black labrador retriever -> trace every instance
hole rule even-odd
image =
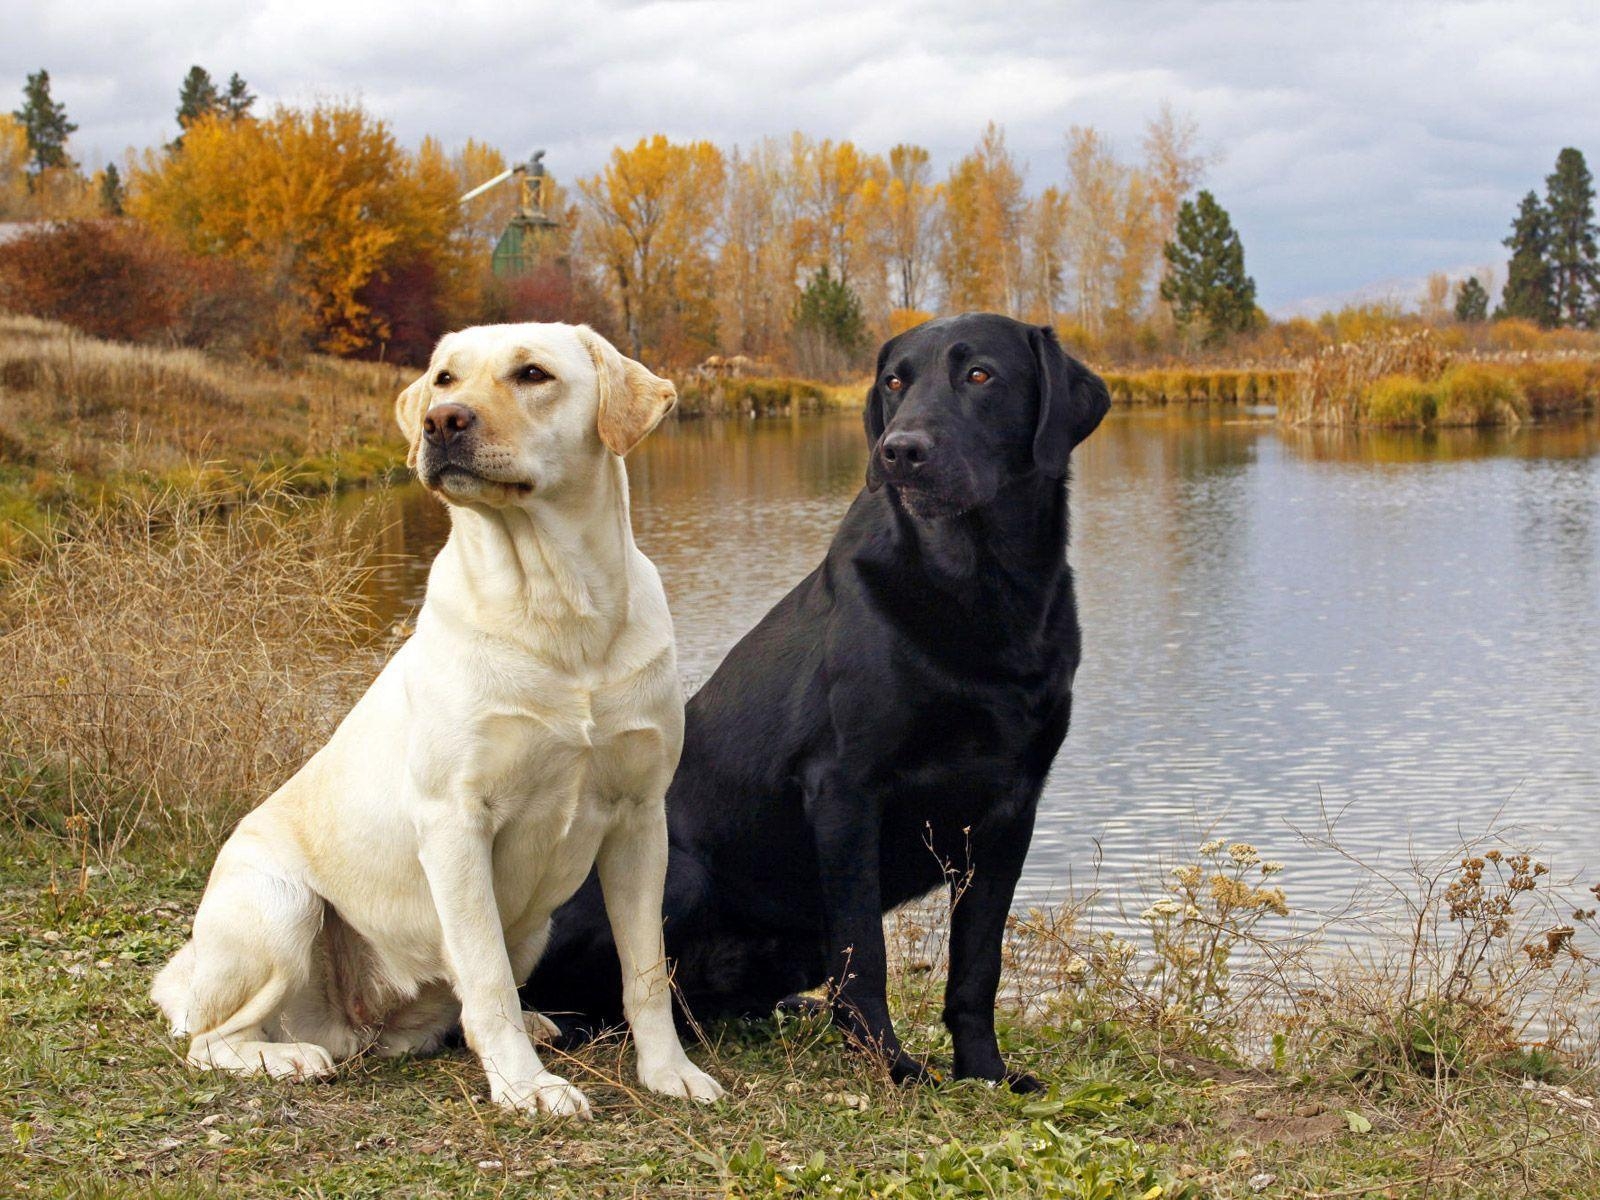
[[[866,480],[821,564],[740,641],[688,706],[684,752],[667,798],[670,840],[664,931],[681,998],[694,1018],[770,1014],[784,997],[828,983],[832,1017],[853,1042],[881,1054],[896,1080],[924,1078],[930,1068],[901,1049],[886,1003],[884,912],[945,885],[954,899],[944,1020],[953,1037],[955,1074],[1037,1088],[1031,1076],[1006,1073],[993,1027],[1002,937],[1047,772],[1067,731],[1080,636],[1067,553],[1069,454],[1099,423],[1110,405],[1104,382],[1063,351],[1052,331],[993,314],[970,314],[922,324],[883,345],[864,413],[871,454]],[[622,1019],[620,980],[599,889],[593,877],[555,916],[551,942],[522,994],[575,1040]]]

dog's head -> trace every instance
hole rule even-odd
[[[918,518],[951,517],[989,502],[1007,481],[1037,473],[1056,479],[1065,477],[1070,451],[1094,430],[1110,406],[1104,382],[1061,348],[1053,330],[994,314],[968,314],[924,323],[889,340],[879,352],[875,379],[867,397],[864,417],[870,448],[867,487],[891,486],[905,511]]]
[[[624,455],[660,421],[676,402],[675,386],[620,353],[605,339],[587,327],[556,324],[479,326],[444,336],[435,349],[426,372],[399,396],[395,416],[409,443],[408,463],[427,487],[449,503],[502,507],[532,496],[553,496],[604,453]]]

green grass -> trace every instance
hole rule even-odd
[[[1600,1196],[1596,1138],[1505,1078],[1489,1077],[1442,1091],[1428,1083],[1377,1093],[1331,1077],[1267,1071],[1162,1048],[1148,1028],[1095,1018],[1087,998],[1072,996],[1032,1019],[1003,1013],[1002,1041],[1010,1060],[1052,1083],[1046,1096],[1022,1098],[975,1083],[901,1089],[847,1051],[826,1024],[808,1019],[720,1026],[692,1054],[725,1082],[729,1098],[708,1109],[634,1092],[623,1046],[600,1044],[560,1064],[596,1102],[592,1123],[516,1117],[490,1106],[479,1066],[462,1050],[419,1061],[350,1063],[333,1081],[299,1085],[192,1072],[145,998],[151,974],[183,938],[203,881],[202,869],[122,864],[89,878],[81,895],[76,862],[32,836],[14,834],[0,853],[6,887],[0,898],[0,1191],[18,1195],[539,1196],[1053,1196],[1098,1198],[1323,1194],[1373,1186],[1381,1196]],[[947,1054],[931,973],[910,972],[896,990],[900,1024],[915,1051]]]

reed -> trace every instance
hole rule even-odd
[[[1280,403],[1295,385],[1297,376],[1294,370],[1241,368],[1162,368],[1130,372],[1109,371],[1102,374],[1114,402],[1130,404],[1170,404],[1211,403],[1251,405]]]

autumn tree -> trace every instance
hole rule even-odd
[[[436,147],[415,158],[403,152],[386,125],[352,104],[322,103],[308,109],[281,108],[263,120],[235,121],[220,115],[203,116],[187,129],[182,153],[148,154],[133,176],[129,208],[134,215],[174,235],[196,253],[226,255],[249,265],[286,297],[285,316],[297,314],[317,346],[346,354],[387,341],[390,325],[362,294],[376,276],[402,264],[426,260],[441,279],[457,272],[464,252],[455,227],[455,176]]]
[[[1488,291],[1475,275],[1468,277],[1456,287],[1453,312],[1456,320],[1465,323],[1477,323],[1486,320],[1488,308]]]
[[[759,356],[771,354],[785,339],[793,313],[800,254],[796,236],[801,204],[799,176],[787,169],[797,158],[794,146],[769,137],[746,150],[735,150],[728,163],[726,198],[721,217],[716,275],[719,345],[727,351]],[[803,148],[797,157],[804,160]]]
[[[633,148],[616,147],[605,167],[596,175],[578,182],[585,205],[587,243],[611,284],[633,356],[684,360],[715,346],[716,310],[710,294],[713,272],[712,241],[725,183],[725,163],[719,148],[708,142],[673,143],[660,134],[641,139]]]
[[[801,217],[797,234],[809,260],[819,266],[828,266],[838,281],[847,286],[858,280],[870,257],[870,237],[883,200],[888,172],[881,158],[863,153],[851,142],[826,139],[811,146],[806,155]]]
[[[28,169],[31,155],[31,151],[25,126],[13,116],[0,114],[0,219],[20,219],[27,214],[29,195]]]
[[[888,175],[883,212],[885,256],[892,283],[891,295],[894,306],[904,311],[916,311],[926,303],[934,269],[939,208],[939,191],[932,178],[930,153],[924,147],[901,143],[891,148],[888,157]]]
[[[1503,243],[1512,251],[1500,306],[1496,311],[1496,317],[1519,318],[1534,321],[1543,326],[1553,325],[1556,319],[1551,273],[1547,255],[1550,234],[1548,215],[1536,192],[1530,191],[1522,200],[1512,226],[1512,232]]]
[[[460,220],[466,233],[488,251],[494,246],[517,210],[519,202],[518,189],[508,181],[475,197],[459,207]],[[495,147],[471,138],[451,157],[451,164],[460,196],[503,174],[509,166],[504,154]]]
[[[1199,127],[1192,117],[1179,113],[1164,100],[1156,117],[1148,121],[1142,145],[1144,156],[1143,174],[1148,187],[1158,246],[1174,240],[1181,203],[1203,182],[1208,162],[1199,144]],[[1163,257],[1160,264],[1161,278],[1165,278],[1167,268]]]
[[[1204,344],[1218,344],[1231,334],[1247,329],[1255,319],[1255,282],[1245,272],[1243,245],[1227,213],[1207,190],[1201,190],[1195,201],[1185,201],[1181,206],[1175,239],[1164,248],[1170,271],[1161,288],[1162,297],[1171,305],[1180,329],[1198,334]]]
[[[1023,172],[1008,149],[1003,128],[991,121],[974,151],[959,161],[952,169],[945,185],[940,271],[945,285],[947,306],[951,311],[990,310],[1016,315],[1021,311],[1023,284],[1022,244],[1027,211]]]
[[[1125,171],[1115,158],[1108,142],[1093,128],[1074,126],[1067,134],[1067,192],[1069,204],[1065,229],[1066,261],[1071,277],[1077,321],[1094,334],[1103,330],[1107,313],[1117,301],[1120,250],[1118,234],[1124,218],[1123,205]]]
[[[1160,211],[1151,177],[1139,168],[1122,172],[1117,207],[1115,259],[1113,267],[1110,316],[1123,327],[1130,327],[1143,316],[1151,287],[1158,283],[1164,258]]]
[[[1427,277],[1418,310],[1423,319],[1431,323],[1438,323],[1443,321],[1450,310],[1451,285],[1448,275],[1443,272],[1433,272]]]
[[[1029,203],[1026,220],[1024,258],[1027,273],[1024,292],[1025,311],[1028,321],[1054,325],[1063,295],[1065,280],[1065,236],[1070,203],[1062,189],[1052,186],[1047,188]]]
[[[1550,297],[1555,323],[1578,328],[1592,327],[1600,317],[1600,261],[1597,256],[1593,181],[1582,152],[1570,147],[1560,150],[1554,172],[1548,177],[1544,210],[1546,217],[1546,248],[1550,277]]]

